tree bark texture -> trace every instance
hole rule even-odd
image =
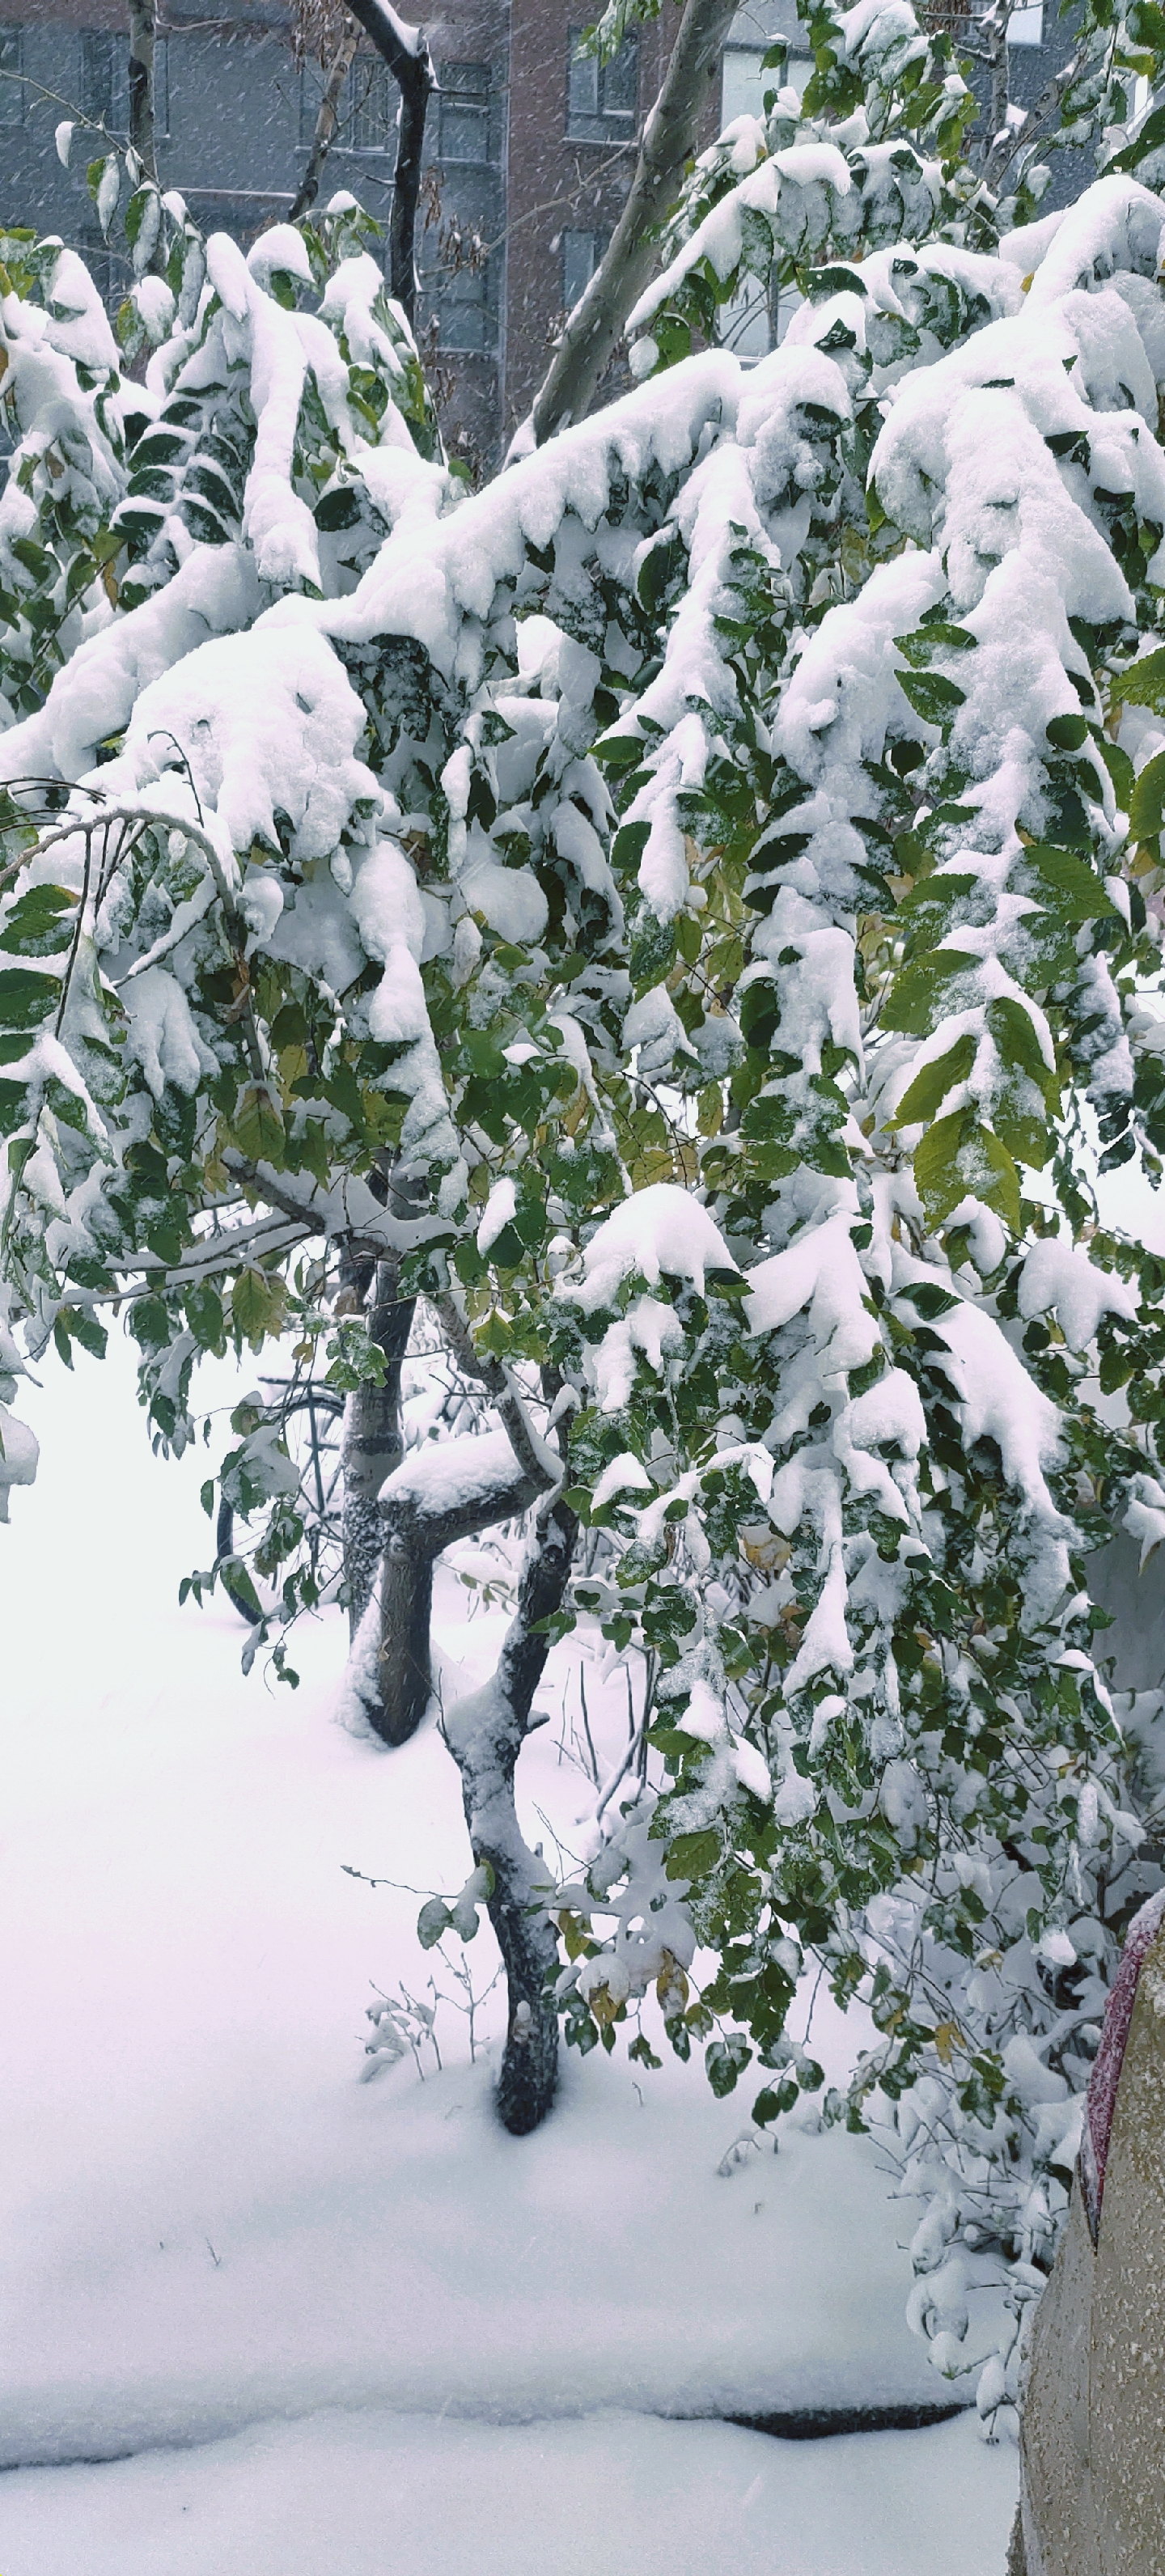
[[[358,37],[354,21],[342,37],[332,62],[317,116],[312,144],[306,168],[287,220],[295,224],[307,214],[317,198],[325,164],[333,141],[338,120],[340,98],[354,58]]]
[[[380,1565],[379,1645],[374,1693],[360,1684],[361,1703],[370,1724],[385,1743],[395,1747],[409,1740],[424,1715],[432,1692],[430,1633],[433,1569],[436,1558],[455,1542],[522,1515],[558,1481],[558,1461],[534,1432],[515,1388],[502,1365],[477,1353],[460,1312],[448,1298],[437,1308],[459,1361],[488,1387],[502,1420],[510,1455],[498,1474],[496,1442],[488,1448],[473,1436],[443,1446],[445,1463],[454,1447],[463,1453],[464,1489],[457,1500],[434,1503],[426,1494],[423,1474],[392,1472],[401,1463],[399,1385],[407,1325],[395,1366],[396,1410],[386,1431],[369,1412],[360,1418],[373,1424],[357,1444],[353,1434],[352,1487],[345,1486],[345,1555],[348,1563],[349,1508],[351,1512],[351,1567],[347,1577],[356,1601],[355,1565],[361,1567],[361,1616],[372,1592],[366,1569]],[[351,1401],[356,1404],[389,1391],[369,1389]],[[474,1477],[475,1456],[493,1471]],[[396,1455],[388,1453],[392,1432],[396,1438]]]
[[[549,1983],[557,1964],[557,1942],[547,1913],[543,1866],[524,1841],[517,1820],[513,1781],[518,1755],[531,1729],[532,1701],[546,1663],[550,1642],[538,1626],[561,1606],[569,1579],[578,1523],[560,1496],[539,1514],[522,1574],[517,1606],[493,1680],[446,1715],[442,1727],[461,1774],[464,1807],[475,1866],[488,1861],[495,1881],[487,1907],[507,1974],[508,2030],[496,2094],[497,2113],[511,2135],[527,2135],[543,2122],[553,2102],[558,2070],[558,2017]]]
[[[448,1546],[525,1512],[545,1489],[545,1480],[536,1482],[516,1464],[510,1482],[472,1495],[458,1508],[438,1513],[428,1512],[414,1493],[386,1494],[381,1502],[380,1646],[378,1664],[378,1705],[367,1712],[376,1731],[388,1744],[401,1745],[411,1737],[424,1714],[432,1691],[430,1629],[433,1568],[436,1558]],[[470,1453],[477,1444],[469,1438],[459,1444]]]
[[[679,192],[685,164],[693,153],[738,0],[687,0],[658,100],[646,123],[630,192],[606,253],[580,301],[569,317],[532,410],[533,439],[539,445],[563,428],[584,418],[618,343],[630,311],[655,272],[657,253],[655,231]]]
[[[396,170],[390,224],[389,286],[391,295],[401,306],[412,329],[415,319],[416,288],[415,237],[427,105],[436,83],[424,36],[411,29],[407,32],[417,38],[415,51],[406,40],[404,28],[385,0],[350,0],[352,13],[388,65],[401,91]]]
[[[129,141],[140,162],[145,176],[157,182],[154,105],[155,97],[155,48],[156,0],[129,0],[129,52],[128,75],[129,109]]]
[[[354,1636],[372,1596],[384,1541],[378,1498],[382,1484],[402,1458],[401,1375],[416,1300],[398,1298],[398,1263],[386,1260],[376,1265],[372,1308],[369,1318],[370,1337],[384,1354],[388,1368],[382,1385],[365,1384],[349,1398],[345,1425],[343,1535],[350,1632]],[[373,1280],[357,1281],[353,1282],[365,1296]]]

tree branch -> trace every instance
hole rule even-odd
[[[550,1492],[561,1480],[560,1471],[529,1421],[521,1397],[509,1372],[501,1361],[477,1351],[467,1324],[451,1293],[434,1301],[440,1323],[461,1366],[487,1388],[501,1418],[517,1460],[539,1495]]]
[[[317,197],[324,167],[336,131],[340,95],[348,77],[358,40],[355,21],[342,36],[330,69],[318,112],[311,149],[305,171],[287,218],[288,222],[295,223],[308,213]]]
[[[1080,71],[1082,57],[1077,52],[1049,81],[1026,116],[1022,126],[1014,131],[1006,130],[995,138],[983,170],[983,184],[994,192],[1020,149],[1038,141],[1056,113],[1064,96]]]
[[[156,0],[129,0],[129,143],[141,164],[144,175],[157,184],[155,131],[155,46]]]
[[[390,292],[402,308],[411,329],[415,320],[416,283],[415,235],[425,123],[429,97],[437,86],[423,31],[405,26],[385,0],[349,0],[353,14],[387,64],[401,91],[396,169],[390,225]]]
[[[433,1558],[461,1539],[477,1536],[484,1529],[523,1515],[546,1488],[517,1466],[508,1483],[483,1487],[460,1503],[438,1512],[426,1511],[422,1495],[405,1487],[400,1494],[381,1492],[380,1515],[387,1528],[416,1552]]]
[[[536,445],[585,415],[635,302],[652,275],[658,253],[654,233],[678,193],[686,163],[696,147],[711,82],[718,72],[723,45],[736,10],[736,0],[688,0],[658,99],[646,123],[630,192],[606,253],[580,301],[569,316],[531,414]]]

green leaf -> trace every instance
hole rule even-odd
[[[987,1024],[1002,1061],[1026,1074],[1045,1093],[1049,1083],[1054,1077],[1044,1058],[1035,1027],[1029,1012],[1014,997],[1000,996],[988,1004],[986,1014]]]
[[[907,1286],[899,1293],[912,1304],[920,1315],[931,1321],[952,1310],[960,1301],[952,1292],[943,1288],[939,1282],[923,1280]]]
[[[891,1130],[920,1123],[928,1123],[935,1118],[949,1092],[967,1077],[974,1063],[976,1044],[973,1034],[968,1030],[962,1034],[946,1054],[924,1066],[909,1087],[893,1116],[886,1123]]]
[[[923,1037],[952,1006],[946,987],[954,976],[975,971],[980,962],[972,953],[953,950],[941,950],[917,964],[908,967],[899,975],[890,991],[882,1016],[884,1027]]]
[[[765,2127],[781,2114],[795,2108],[800,2089],[792,2078],[785,2075],[775,2087],[767,2086],[756,2096],[751,2113],[752,2121],[758,2126]]]
[[[277,1330],[282,1317],[285,1300],[284,1283],[280,1280],[273,1281],[258,1267],[247,1267],[240,1272],[233,1285],[231,1301],[232,1319],[235,1327],[248,1341],[253,1349],[258,1349],[268,1331]]]
[[[914,669],[927,669],[935,651],[941,648],[959,651],[975,648],[978,640],[967,628],[937,620],[913,632],[893,639],[896,648]]]
[[[1135,775],[1132,762],[1127,753],[1117,744],[1102,735],[1097,741],[1096,747],[1111,778],[1118,805],[1128,813],[1135,786]]]
[[[1116,908],[1101,882],[1085,860],[1071,850],[1034,843],[1025,849],[1018,873],[1022,889],[1036,895],[1049,911],[1066,924],[1076,924],[1114,913]],[[1165,778],[1165,755],[1161,755],[1162,773]]]
[[[104,1359],[109,1338],[106,1330],[88,1309],[70,1307],[63,1310],[70,1334],[95,1358]]]
[[[743,2039],[731,2034],[728,2039],[711,2041],[705,2049],[705,2070],[712,2089],[717,2098],[724,2098],[734,2090],[740,2075],[751,2060],[753,2052]]]
[[[1018,1234],[1021,1222],[1019,1178],[1013,1158],[997,1137],[980,1125],[973,1111],[965,1111],[939,1121],[924,1137],[914,1157],[914,1176],[932,1225],[940,1224],[966,1195],[972,1195],[998,1210],[1013,1233]]]
[[[644,755],[646,744],[639,736],[613,735],[594,743],[591,756],[604,767],[617,771],[637,765]]]
[[[232,1133],[240,1151],[255,1165],[265,1161],[278,1169],[283,1169],[286,1141],[282,1117],[276,1103],[265,1085],[253,1085],[243,1091],[232,1125]]]
[[[0,972],[0,1029],[32,1033],[58,1004],[61,992],[60,978],[24,969],[10,969]]]
[[[0,1079],[0,1137],[10,1136],[24,1123],[29,1107],[29,1093],[24,1084]]]
[[[1115,172],[1134,170],[1150,154],[1165,144],[1165,106],[1159,106],[1150,114],[1134,139],[1106,165],[1105,177]]]
[[[78,903],[76,894],[58,886],[46,883],[34,887],[18,900],[0,932],[0,949],[21,956],[40,956],[58,953],[69,944],[72,925],[62,928],[62,917]]]
[[[673,1880],[685,1879],[693,1883],[704,1877],[715,1867],[720,1855],[720,1838],[714,1830],[706,1829],[698,1832],[681,1834],[672,1841],[666,1864],[666,1875]]]
[[[1129,807],[1130,828],[1137,840],[1150,840],[1161,832],[1165,815],[1165,752],[1161,752],[1148,762],[1136,779]]]
[[[421,1907],[417,1922],[417,1936],[421,1946],[425,1951],[433,1949],[452,1925],[454,1919],[448,1906],[440,1897],[432,1897]]]
[[[157,195],[157,190],[148,184],[136,190],[126,206],[123,220],[127,240],[133,245],[138,240],[147,207]]]
[[[914,710],[925,722],[941,726],[965,701],[966,693],[941,672],[901,670],[896,675],[900,688]]]
[[[1138,660],[1123,673],[1114,677],[1110,684],[1110,696],[1114,704],[1129,704],[1147,706],[1160,713],[1165,713],[1165,647],[1161,647]]]
[[[1046,726],[1046,738],[1055,748],[1067,751],[1080,750],[1088,740],[1089,732],[1087,721],[1082,713],[1072,712],[1059,715],[1051,719]]]
[[[351,486],[337,486],[322,497],[315,510],[316,525],[322,532],[334,532],[348,529],[358,524],[361,516],[359,497]]]

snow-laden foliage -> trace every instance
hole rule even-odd
[[[119,331],[147,363],[134,383],[74,254],[10,237],[0,324],[14,463],[0,511],[5,585],[0,1011],[5,1405],[26,1349],[103,1347],[102,1308],[125,1302],[157,1433],[184,1444],[195,1356],[296,1326],[350,1385],[377,1359],[328,1308],[345,1263],[389,1256],[490,1394],[490,1433],[398,1468],[385,1506],[434,1515],[507,1466],[542,1500],[506,1675],[449,1718],[475,1852],[538,1909],[525,1948],[556,1986],[569,2039],[611,2046],[654,1984],[670,2040],[727,2092],[755,2060],[761,2124],[821,2083],[786,2014],[806,1963],[870,2003],[881,2040],[826,2115],[878,2123],[923,2205],[913,2315],[943,2369],[960,2369],[969,2291],[1005,2279],[1017,2304],[1043,2279],[1064,2207],[1078,2105],[1123,1924],[1159,1874],[1156,1701],[1113,1703],[1087,1553],[1122,1525],[1149,1550],[1165,1534],[1159,1265],[1096,1227],[1091,1160],[1158,1168],[1165,1137],[1159,934],[1165,751],[1165,462],[1155,433],[1165,373],[1161,200],[1130,171],[1136,137],[1073,209],[1008,232],[1035,194],[995,198],[959,153],[971,102],[962,71],[905,7],[864,4],[817,31],[817,76],[699,162],[636,327],[636,387],[469,497],[443,464],[412,349],[349,200],[241,255],[166,199]],[[655,1678],[647,1783],[605,1803],[606,1843],[586,1878],[548,1893],[513,1824],[511,1785],[535,1640],[583,1615]],[[688,343],[751,271],[804,297],[783,345],[755,366]],[[225,1477],[240,1510],[287,1479],[272,1430],[242,1408]],[[577,1514],[593,1533],[566,1605],[536,1559],[566,1564]],[[2,1493],[33,1471],[29,1437],[5,1413]],[[312,1598],[286,1514],[284,1609]],[[992,2416],[1012,2385],[1000,2357],[981,2391]]]

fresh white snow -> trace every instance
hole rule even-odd
[[[375,1993],[456,1994],[448,1966],[414,1937],[419,1902],[460,1888],[469,1865],[456,1773],[433,1725],[393,1755],[334,1724],[345,1634],[333,1612],[303,1636],[298,1694],[239,1674],[242,1626],[225,1607],[177,1609],[177,1577],[212,1551],[197,1497],[204,1457],[154,1464],[133,1399],[131,1357],[115,1334],[107,1365],[49,1366],[25,1405],[44,1455],[36,1492],[15,1494],[0,1572],[10,1682],[2,1715],[4,2000],[2,2461],[0,2481],[0,2567],[10,2576],[363,2576],[453,2576],[458,2569],[687,2576],[924,2576],[939,2527],[949,2576],[1001,2569],[1015,2482],[1014,2451],[982,2444],[972,2417],[926,2431],[790,2443],[699,2417],[829,2404],[932,2402],[948,2393],[903,2321],[915,2205],[895,2204],[870,2144],[781,2124],[780,2147],[743,2145],[753,2085],[717,2103],[696,2064],[650,2075],[617,2057],[568,2058],[553,2119],[529,2141],[508,2140],[492,2120],[488,2058],[469,2066],[465,2020],[443,2003],[435,2026],[445,2065],[419,2082],[412,2055],[360,2084]],[[523,1754],[518,1785],[526,1833],[581,1855],[597,1791],[559,1751],[581,1737],[577,1644],[556,1650],[538,1701],[551,1718]],[[446,1702],[488,1673],[505,1617],[441,1570],[436,1619]],[[605,1778],[627,1727],[624,1682],[590,1661],[586,1699]],[[849,2037],[819,2004],[813,2046],[839,2073]],[[480,1995],[497,1964],[488,1925],[464,1954]],[[503,1999],[495,1988],[478,2033],[497,2039]],[[342,1864],[409,1886],[362,1885]]]

